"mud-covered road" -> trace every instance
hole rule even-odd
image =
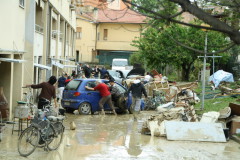
[[[85,160],[96,160],[121,159],[126,160],[130,159],[151,160],[224,160],[235,160],[240,159],[240,144],[237,143],[231,140],[226,143],[197,142],[185,141],[169,141],[164,137],[152,137],[148,135],[143,135],[140,133],[143,122],[151,112],[142,112],[137,122],[133,122],[133,116],[128,114],[116,116],[109,114],[104,116],[98,115],[86,115],[88,116],[68,114],[68,119],[64,122],[66,127],[63,142],[57,151],[46,152],[41,148],[36,149],[33,154],[26,158],[19,156],[17,149],[17,131],[12,136],[11,131],[11,126],[9,126],[4,130],[2,143],[0,141],[0,160]],[[77,127],[77,130],[69,130],[69,122],[74,121]]]

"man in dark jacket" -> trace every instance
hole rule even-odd
[[[144,94],[145,98],[147,98],[147,94],[144,86],[141,82],[140,80],[134,80],[134,83],[129,87],[131,88],[129,88],[127,93],[129,94],[130,90],[132,94],[132,103],[131,108],[134,118],[134,120],[137,120],[137,115],[136,115],[140,110],[141,102],[142,94]]]
[[[50,77],[48,82],[43,82],[39,84],[33,85],[35,84],[30,85],[26,85],[26,87],[30,87],[34,89],[38,89],[41,88],[41,92],[39,96],[38,105],[38,109],[42,109],[48,102],[47,103],[46,99],[51,102],[52,97],[54,100],[55,105],[56,109],[58,107],[56,97],[56,93],[54,84],[55,84],[57,80],[55,76],[52,76]]]
[[[83,68],[85,75],[86,78],[90,78],[91,74],[91,70],[89,66],[90,65],[87,65]]]
[[[106,70],[104,66],[103,65],[102,69],[99,69],[98,67],[98,69],[100,73],[100,78],[103,79],[104,79],[104,77],[107,73],[109,75],[108,71]]]

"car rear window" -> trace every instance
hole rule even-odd
[[[77,89],[81,83],[83,81],[79,80],[71,80],[67,85],[65,88],[65,90],[77,90]]]

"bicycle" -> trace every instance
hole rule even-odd
[[[55,150],[59,147],[62,141],[65,128],[62,123],[65,117],[60,117],[52,116],[51,106],[49,101],[49,104],[45,106],[43,110],[38,110],[31,122],[31,125],[22,132],[19,138],[18,143],[18,151],[20,155],[26,157],[33,153],[37,147],[44,147],[44,150],[48,151]]]
[[[34,102],[33,95],[31,87],[21,87],[24,88],[28,88],[29,91],[27,92],[22,93],[24,94],[24,95],[22,99],[22,101],[27,102],[27,104],[33,104]]]
[[[32,91],[31,87],[21,87],[24,88],[28,88],[28,92],[25,92],[23,93],[24,95],[22,99],[23,102],[26,102],[26,105],[30,108],[30,112],[33,116],[34,114],[37,110],[37,106],[35,105],[34,104],[34,100]]]

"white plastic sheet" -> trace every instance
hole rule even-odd
[[[218,71],[214,73],[214,74],[209,77],[209,82],[210,82],[212,81],[214,84],[216,88],[220,83],[221,82],[225,81],[226,82],[234,82],[233,76],[232,73],[226,72],[222,70],[218,70]]]

